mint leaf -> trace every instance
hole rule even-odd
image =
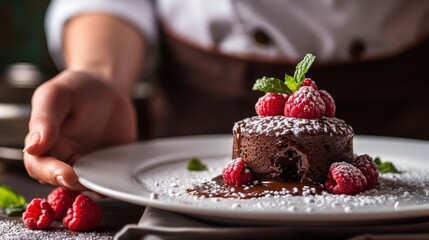
[[[26,202],[25,197],[20,194],[16,193],[13,189],[5,185],[0,185],[0,208],[4,208],[19,207],[25,206]]]
[[[392,162],[384,162],[379,165],[378,166],[379,172],[382,173],[397,173],[399,172],[393,164]]]
[[[202,171],[207,170],[207,166],[201,162],[202,161],[195,157],[194,157],[189,160],[187,168],[191,171]]]
[[[293,78],[293,77],[286,74],[285,75],[285,83],[288,88],[293,92],[295,92],[298,88],[298,86],[295,78]]]
[[[13,207],[5,208],[5,210],[4,211],[7,216],[19,216],[26,210],[26,206],[24,205],[25,206]]]
[[[381,159],[379,157],[375,157],[374,161],[377,166],[381,164]]]
[[[314,61],[316,57],[310,53],[308,53],[301,62],[299,62],[297,66],[294,74],[294,78],[297,84],[298,88],[300,87],[302,83],[305,78],[305,75],[311,66]]]
[[[4,213],[8,216],[17,216],[21,214],[25,211],[26,207],[26,201],[24,197],[16,192],[11,188],[5,185],[0,185],[0,208],[4,208]]]
[[[386,161],[380,161],[382,160],[378,157],[377,156],[374,160],[374,161],[377,166],[380,173],[399,173],[399,172],[396,168],[392,162]]]
[[[279,79],[275,78],[263,77],[264,78],[257,79],[254,85],[253,86],[252,90],[257,90],[268,93],[268,92],[273,93],[279,93],[291,95],[294,92]]]

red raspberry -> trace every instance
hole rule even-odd
[[[253,177],[250,171],[246,166],[244,160],[241,158],[237,158],[232,160],[223,168],[222,175],[225,183],[229,185],[242,185],[247,184],[253,181]]]
[[[302,86],[308,86],[312,87],[316,90],[318,90],[318,88],[315,82],[310,78],[305,78],[301,85]]]
[[[360,170],[351,164],[344,162],[336,162],[331,164],[328,175],[328,178],[325,183],[325,187],[328,192],[336,194],[343,194],[354,195],[364,190],[367,186],[367,182],[364,176]]]
[[[54,211],[55,215],[55,220],[60,220],[64,218],[67,212],[67,211],[72,205],[75,199],[80,193],[81,192],[68,190],[62,187],[58,187],[55,189],[48,195],[47,200],[51,206]]]
[[[266,93],[264,96],[260,97],[255,106],[256,111],[259,116],[270,116],[283,115],[283,112],[287,97],[287,95],[274,93]]]
[[[46,229],[54,220],[54,212],[49,203],[45,199],[35,198],[28,205],[25,212],[23,213],[22,217],[24,225],[33,230],[37,230]]]
[[[290,96],[287,101],[284,110],[284,115],[288,117],[303,118],[307,119],[320,118],[324,115],[325,111],[325,105],[318,91],[311,87],[307,86],[303,86]]]
[[[331,95],[326,91],[324,90],[319,90],[319,93],[321,96],[325,105],[326,109],[324,116],[329,117],[333,117],[335,116],[336,108],[335,102]]]
[[[67,214],[63,220],[63,225],[67,228],[74,231],[84,231],[92,228],[98,225],[101,221],[102,217],[102,213],[101,209],[97,203],[87,196],[83,194],[78,195],[73,203],[72,207],[68,209]]]
[[[377,166],[373,160],[369,155],[365,154],[361,155],[354,158],[353,165],[359,169],[360,169],[363,175],[366,179],[367,181],[367,185],[365,189],[363,190],[368,190],[374,188],[378,183],[378,179],[379,175]]]

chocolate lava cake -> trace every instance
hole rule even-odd
[[[273,179],[277,179],[287,181],[310,181],[323,184],[327,177],[330,165],[334,162],[346,162],[351,163],[353,160],[353,147],[352,143],[354,134],[352,127],[348,125],[341,119],[325,117],[314,119],[303,119],[280,116],[256,116],[244,119],[235,123],[233,130],[233,158],[243,157],[246,164],[255,177],[266,180]]]

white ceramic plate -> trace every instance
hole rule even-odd
[[[365,136],[356,136],[354,142],[354,150],[356,154],[366,153],[374,157],[379,156],[384,160],[392,161],[402,173],[395,174],[383,174],[376,189],[353,196],[324,194],[316,196],[298,197],[294,196],[278,197],[273,196],[247,200],[231,199],[198,198],[186,194],[186,189],[192,185],[207,181],[216,176],[220,175],[222,167],[230,160],[232,149],[232,135],[204,135],[162,139],[110,148],[88,155],[75,164],[75,168],[82,184],[95,191],[110,197],[132,203],[186,214],[214,221],[245,224],[351,224],[408,219],[429,216],[429,142],[409,139]],[[193,157],[198,157],[209,166],[209,171],[197,172],[187,170],[187,161]]]

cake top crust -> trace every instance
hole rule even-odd
[[[270,136],[277,136],[292,135],[296,136],[328,134],[332,136],[343,135],[353,135],[354,132],[351,126],[346,123],[342,119],[325,117],[314,119],[307,119],[293,118],[282,116],[268,116],[264,117],[258,116],[254,116],[239,121],[234,124],[233,131],[235,132],[239,132],[243,135],[251,135],[256,134]]]

